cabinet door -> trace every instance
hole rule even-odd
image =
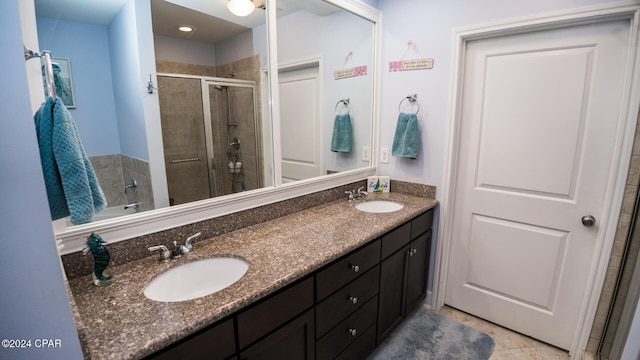
[[[314,311],[311,309],[283,327],[273,333],[257,343],[240,354],[240,360],[314,360],[315,356]]]
[[[427,279],[427,275],[429,263],[431,242],[431,229],[411,242],[411,247],[409,257],[409,263],[407,275],[406,292],[406,304],[404,313],[407,314],[412,310],[423,300],[426,295]]]
[[[254,342],[297,316],[313,306],[314,282],[313,276],[286,288],[269,297],[246,310],[240,312],[237,316],[238,342],[241,350],[245,348]]]
[[[147,360],[171,360],[175,359],[192,360],[222,360],[228,358],[236,352],[233,320],[230,319],[217,325],[193,335],[188,338],[169,347],[147,358]]]
[[[386,259],[381,263],[380,280],[377,340],[379,345],[397,325],[401,322],[403,318],[405,299],[405,282],[408,264],[407,263],[407,254],[410,248],[409,243],[407,245]]]

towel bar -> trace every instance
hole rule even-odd
[[[25,61],[29,60],[33,58],[42,58],[44,63],[45,77],[46,87],[49,95],[54,101],[56,98],[56,94],[54,76],[53,67],[51,57],[51,52],[47,50],[43,50],[41,53],[35,52],[27,48],[23,44],[25,59]]]
[[[170,163],[178,163],[187,162],[200,161],[200,158],[196,158],[198,157],[194,158],[190,158],[184,159],[172,160],[168,162]]]
[[[334,111],[337,113],[338,109],[338,107],[341,103],[344,106],[346,106],[349,114],[350,114],[350,98],[344,98],[342,99],[341,99],[336,103]]]
[[[417,94],[409,94],[409,95],[402,99],[399,104],[398,108],[399,112],[403,112],[401,110],[402,103],[407,100],[411,103],[417,103],[418,107],[418,109],[415,114],[417,115],[420,112],[421,106],[417,99]]]

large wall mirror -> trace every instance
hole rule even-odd
[[[257,8],[248,16],[238,17],[229,11],[226,0],[115,0],[109,1],[35,0],[40,49],[51,50],[55,61],[64,66],[71,85],[73,100],[70,110],[110,207],[95,216],[90,224],[74,224],[61,220],[54,222],[55,235],[66,243],[64,253],[79,250],[84,236],[91,231],[112,234],[104,238],[115,241],[254,206],[339,183],[375,171],[367,154],[373,146],[375,109],[376,23],[377,10],[350,0],[253,0]],[[335,128],[347,115],[351,131],[339,150],[335,148]],[[359,69],[355,75],[343,76],[354,69]]]

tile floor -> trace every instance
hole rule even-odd
[[[495,343],[494,350],[489,360],[566,360],[570,359],[568,352],[531,338],[504,328],[455,309],[446,306],[441,309],[440,314],[483,332],[489,335],[493,338]]]

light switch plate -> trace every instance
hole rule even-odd
[[[362,161],[370,161],[370,146],[363,146],[362,149]]]
[[[389,148],[387,147],[382,147],[380,152],[381,156],[380,162],[383,163],[389,163]]]

